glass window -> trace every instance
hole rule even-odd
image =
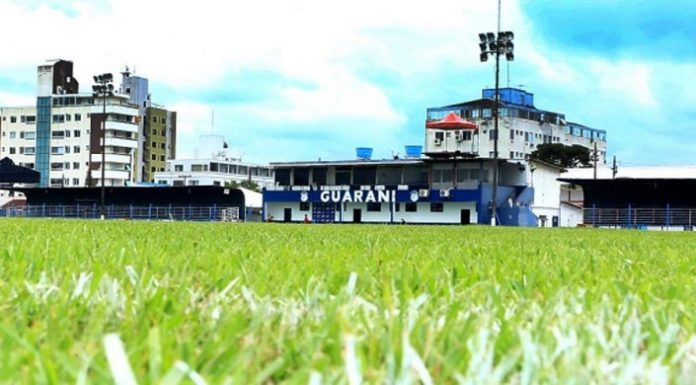
[[[290,184],[290,169],[277,169],[275,173],[275,180],[278,185],[285,186],[289,186]]]
[[[336,167],[335,184],[338,185],[350,185],[351,183],[351,169],[348,167]]]
[[[406,203],[405,206],[405,211],[408,212],[417,212],[417,203]]]
[[[401,184],[401,180],[402,168],[400,167],[384,167],[382,168],[378,168],[377,184],[384,185],[397,185]]]
[[[300,211],[310,211],[310,203],[308,202],[300,202]]]
[[[428,185],[428,169],[422,166],[408,167],[408,166],[403,169],[403,183],[409,185]]]
[[[293,171],[293,185],[300,185],[305,186],[310,184],[309,181],[309,168],[295,168]]]
[[[182,172],[183,170],[183,165],[175,165],[175,167],[174,167],[176,172]]]
[[[312,169],[312,183],[318,185],[327,185],[327,167],[316,167]],[[267,176],[266,170],[261,168],[260,173],[261,176]]]
[[[354,175],[353,176],[353,183],[357,185],[374,185],[376,180],[376,167],[356,167],[353,171]]]
[[[439,202],[432,202],[430,205],[430,211],[433,212],[443,212],[443,203]]]
[[[16,137],[16,132],[12,131],[9,134],[9,138],[11,139],[15,139]]]

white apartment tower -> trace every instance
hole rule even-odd
[[[38,67],[37,106],[13,107],[0,107],[0,158],[9,157],[17,164],[35,169],[41,173],[39,187],[74,187],[101,186],[102,167],[104,167],[104,186],[123,186],[130,182],[141,180],[139,171],[147,166],[137,163],[144,151],[142,147],[142,129],[149,101],[146,78],[144,79],[145,95],[139,90],[132,89],[132,80],[121,86],[121,92],[105,97],[95,97],[90,93],[79,93],[79,82],[73,76],[73,63],[65,60],[53,60]],[[104,153],[104,163],[102,166],[102,149]]]

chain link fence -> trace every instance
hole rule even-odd
[[[237,221],[242,220],[239,207],[200,206],[120,206],[110,205],[104,208],[104,215],[106,219],[156,220],[197,221]],[[7,217],[52,218],[74,218],[95,219],[101,217],[100,205],[28,205],[21,207],[0,209],[0,216]]]

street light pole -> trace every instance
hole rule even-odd
[[[497,194],[499,167],[498,141],[499,137],[499,106],[500,102],[499,85],[499,76],[500,56],[504,54],[508,61],[512,61],[514,57],[513,51],[514,47],[512,41],[514,37],[513,32],[508,31],[504,32],[498,32],[497,35],[491,32],[479,34],[480,40],[480,60],[483,62],[487,61],[489,55],[495,55],[495,90],[493,112],[494,123],[493,152],[493,180],[491,206],[491,226],[497,225]]]
[[[101,127],[101,166],[100,199],[100,218],[103,220],[106,214],[105,207],[105,146],[105,123],[107,118],[106,111],[106,98],[114,95],[113,76],[109,73],[100,75],[94,76],[95,85],[93,85],[93,96],[96,98],[101,97],[103,101],[103,109]]]

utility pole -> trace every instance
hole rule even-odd
[[[613,156],[612,174],[612,178],[615,179],[618,171],[616,160],[616,155]]]
[[[595,141],[594,146],[593,156],[594,170],[594,178],[596,181],[597,177],[597,165],[598,159],[597,144]]]

